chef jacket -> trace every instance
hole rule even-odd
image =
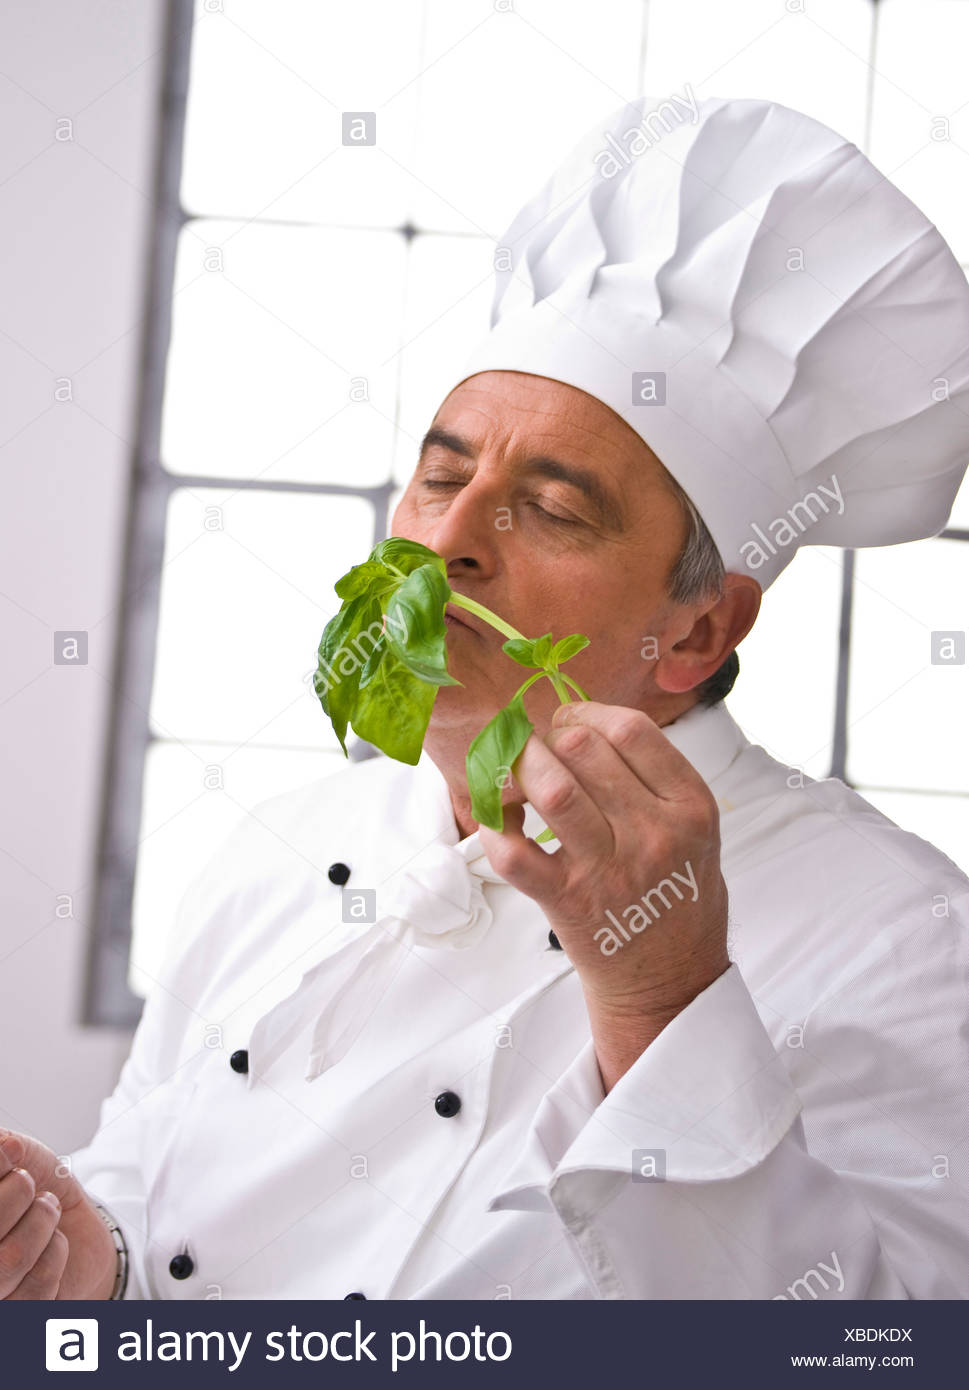
[[[837,778],[813,780],[748,740],[723,703],[692,709],[662,730],[709,784],[719,806],[731,966],[672,1021],[605,1095],[579,979],[538,905],[493,872],[475,833],[459,841],[445,779],[425,752],[415,767],[377,756],[264,802],[242,820],[182,898],[165,972],[148,997],[129,1055],[90,1145],[70,1155],[75,1175],[118,1219],[130,1250],[129,1298],[664,1299],[965,1298],[969,1292],[969,995],[969,880],[940,850],[898,827]],[[526,803],[525,833],[539,832],[543,820]]]

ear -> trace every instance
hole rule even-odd
[[[694,609],[695,617],[691,630],[659,658],[653,671],[655,682],[663,690],[672,694],[691,690],[715,673],[753,626],[759,611],[762,595],[761,587],[751,575],[728,573],[724,580],[724,593],[720,599],[706,608],[700,606]]]

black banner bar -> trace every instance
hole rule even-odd
[[[606,1378],[620,1390],[650,1386],[660,1380],[680,1386],[742,1384],[746,1390],[781,1385],[805,1385],[849,1372],[864,1375],[864,1383],[935,1387],[965,1375],[966,1305],[961,1302],[511,1302],[301,1302],[213,1301],[111,1303],[3,1303],[0,1313],[0,1360],[6,1387],[31,1387],[62,1369],[93,1373],[96,1384],[113,1387],[219,1385],[259,1387],[294,1384],[364,1386],[475,1385],[606,1388]]]

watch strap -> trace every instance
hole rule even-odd
[[[110,1296],[110,1300],[119,1300],[124,1298],[128,1280],[129,1256],[124,1236],[118,1223],[112,1214],[103,1205],[94,1202],[95,1209],[111,1233],[117,1252],[117,1262],[115,1282]]]

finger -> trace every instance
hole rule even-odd
[[[623,828],[635,818],[637,822],[650,817],[657,820],[666,813],[664,804],[638,776],[604,735],[596,728],[586,723],[578,722],[550,729],[545,739],[547,746],[570,770],[610,824],[614,841],[618,842]]]
[[[0,1178],[14,1168],[22,1164],[25,1150],[22,1139],[16,1134],[8,1133],[0,1142]]]
[[[0,1181],[0,1238],[13,1229],[28,1209],[36,1196],[36,1187],[32,1176],[26,1169],[16,1168],[7,1173]]]
[[[46,1247],[60,1218],[60,1207],[52,1197],[45,1193],[36,1197],[27,1211],[17,1223],[0,1241],[0,1296],[8,1298],[32,1268]]]
[[[552,728],[581,724],[590,726],[602,733],[636,775],[655,795],[664,799],[675,800],[698,791],[706,785],[692,764],[669,740],[659,725],[641,710],[589,701],[577,701],[559,707],[553,716]]]
[[[557,756],[551,746],[535,735],[531,735],[513,767],[513,773],[526,798],[557,836],[565,852],[598,857],[611,854],[615,846],[612,827],[596,800],[582,784],[568,764]]]
[[[55,1229],[45,1247],[32,1268],[12,1293],[8,1295],[8,1301],[37,1300],[51,1301],[56,1299],[61,1280],[69,1258],[70,1248],[68,1239],[60,1229]]]
[[[504,806],[502,833],[480,824],[477,832],[491,866],[506,879],[508,883],[526,895],[541,901],[551,899],[561,882],[563,850],[546,851],[523,833],[524,809],[518,802]]]
[[[70,1211],[84,1200],[83,1188],[71,1174],[69,1164],[63,1165],[61,1159],[46,1145],[29,1135],[19,1134],[18,1138],[23,1146],[23,1156],[19,1165],[29,1169],[39,1190],[47,1189],[53,1191],[60,1201],[64,1212]]]

